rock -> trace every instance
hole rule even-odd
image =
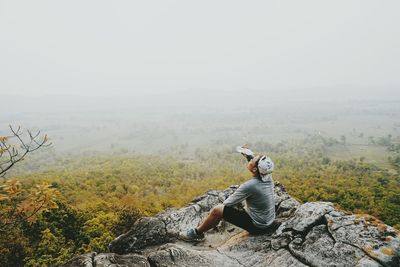
[[[285,249],[280,249],[272,254],[270,257],[268,257],[263,266],[279,266],[284,267],[282,266],[293,267],[303,267],[307,266],[291,255],[289,251]]]
[[[280,216],[285,218],[289,217],[292,213],[296,211],[296,210],[300,205],[300,203],[296,200],[292,198],[291,198],[284,200],[281,202],[277,211]]]
[[[135,223],[130,231],[118,237],[108,245],[111,252],[115,252],[120,254],[124,254],[137,251],[148,246],[160,244],[168,242],[172,240],[171,236],[167,234],[166,230],[166,226],[163,220],[159,218],[155,217],[146,217],[140,219]]]
[[[350,245],[338,242],[337,244],[334,239],[332,239],[325,224],[321,224],[312,228],[312,229],[303,240],[299,238],[289,244],[289,248],[293,254],[307,264],[313,266],[354,266],[354,263],[359,262],[365,255],[363,251]]]
[[[115,266],[115,267],[119,266],[130,267],[151,267],[146,257],[140,255],[134,254],[119,255],[112,253],[103,253],[96,255],[96,252],[91,254],[87,254],[79,256],[70,261],[62,266],[68,267],[81,266],[90,267],[94,266],[99,267]]]
[[[228,257],[221,253],[217,250],[200,250],[192,249],[178,245],[174,244],[169,244],[162,246],[157,250],[148,254],[148,259],[152,266],[166,266],[164,267],[173,266],[233,266],[242,266],[234,259]]]
[[[336,210],[331,202],[314,202],[302,204],[290,197],[282,185],[278,184],[275,187],[275,194],[277,217],[274,227],[267,234],[257,235],[251,235],[247,232],[226,222],[221,222],[219,226],[206,234],[206,241],[198,244],[192,244],[181,241],[176,238],[178,232],[196,226],[207,214],[211,208],[222,202],[238,188],[233,186],[223,191],[210,191],[203,195],[196,198],[188,205],[179,209],[169,209],[160,213],[153,217],[142,218],[135,223],[130,231],[120,236],[110,243],[109,248],[112,253],[92,254],[87,254],[76,257],[63,265],[68,267],[83,266],[87,267],[98,266],[250,266],[274,266],[278,267],[289,266],[367,266],[373,267],[380,266],[399,266],[400,252],[400,233],[393,228],[368,215],[355,215]]]
[[[368,256],[386,266],[400,266],[400,244],[399,233],[393,228],[384,224],[373,216],[367,215],[362,215],[346,214],[342,212],[333,212],[335,213],[326,214],[325,217],[327,222],[328,230],[336,242],[340,242],[351,245],[360,249],[365,252]]]
[[[96,253],[90,253],[88,254],[84,254],[74,258],[67,262],[62,266],[67,267],[73,267],[77,266],[84,267],[92,267],[94,266],[93,263]]]
[[[325,214],[333,210],[334,210],[333,204],[329,202],[309,202],[311,203],[306,203],[302,205],[297,209],[292,217],[281,225],[278,229],[277,232],[278,235],[286,231],[293,231],[301,233],[305,233],[315,225],[320,224],[323,219]]]
[[[102,253],[95,256],[93,266],[100,267],[118,266],[133,267],[150,267],[150,265],[146,257],[139,255],[135,254],[117,255],[119,254],[109,253]]]
[[[356,267],[378,267],[383,266],[381,265],[375,261],[374,261],[369,258],[365,256],[365,257],[362,258],[356,265]]]

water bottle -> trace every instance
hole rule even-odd
[[[246,157],[247,161],[249,161],[254,158],[254,152],[247,148],[248,147],[242,146],[237,146],[236,149],[236,151],[240,153],[244,156]]]

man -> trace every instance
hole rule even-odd
[[[244,155],[248,161],[247,168],[252,174],[252,178],[243,184],[230,196],[221,204],[215,206],[201,224],[195,228],[188,229],[186,232],[180,233],[180,238],[186,241],[196,242],[205,240],[204,233],[214,227],[223,219],[239,227],[244,229],[253,234],[258,234],[266,231],[272,224],[275,218],[274,184],[272,178],[272,172],[274,168],[274,164],[270,158],[263,155],[255,157],[252,151],[244,147],[238,147],[238,151]],[[233,206],[243,201],[246,200],[245,211],[236,209]]]

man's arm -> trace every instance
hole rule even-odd
[[[255,157],[252,155],[247,155],[243,153],[241,154],[244,156],[245,156],[247,161],[249,162]]]
[[[249,192],[247,184],[242,184],[235,192],[226,199],[223,203],[226,206],[233,206],[241,202],[246,199],[249,195]]]

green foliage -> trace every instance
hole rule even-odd
[[[389,162],[398,169],[400,170],[400,156],[395,156],[397,157],[389,157]]]
[[[378,145],[390,147],[392,144],[392,135],[389,134],[388,136],[384,137],[379,137],[379,138],[375,143]]]
[[[15,266],[21,266],[25,257],[29,256],[33,252],[30,246],[29,235],[23,234],[22,225],[32,226],[44,212],[57,207],[55,199],[58,192],[47,183],[43,182],[28,189],[24,188],[19,180],[12,179],[4,182],[0,188],[0,233],[0,266],[6,266],[10,265]]]
[[[34,252],[29,241],[28,237],[24,235],[21,231],[19,227],[15,227],[8,229],[6,233],[1,233],[0,238],[0,266],[24,266],[24,258],[30,255]]]
[[[100,211],[95,214],[95,217],[85,222],[82,230],[86,233],[89,238],[89,243],[84,245],[81,252],[89,252],[93,251],[100,252],[106,252],[108,243],[112,241],[115,237],[112,232],[114,225],[118,222],[118,218],[116,214],[112,212],[105,213],[104,211]]]
[[[30,267],[47,266],[58,266],[67,260],[73,255],[71,251],[73,247],[71,242],[67,242],[63,236],[58,233],[54,233],[49,229],[47,228],[41,232],[41,237],[40,241],[36,247],[35,254],[25,259],[25,265]]]
[[[61,201],[57,201],[58,207],[43,213],[39,220],[35,223],[33,225],[23,224],[22,229],[25,235],[29,237],[31,243],[35,244],[39,242],[43,231],[49,228],[52,233],[57,233],[61,236],[68,242],[72,242],[74,248],[78,248],[90,240],[83,230],[84,223],[90,218],[86,213],[75,210],[69,205]],[[77,251],[73,248],[72,252]]]

